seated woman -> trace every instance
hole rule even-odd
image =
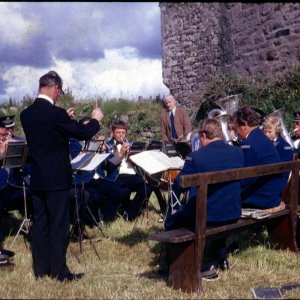
[[[263,131],[268,138],[272,141],[278,152],[280,157],[281,161],[289,161],[293,160],[293,148],[282,136],[283,131],[279,117],[273,116],[268,116],[263,123]]]

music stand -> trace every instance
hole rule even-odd
[[[78,225],[79,244],[80,248],[80,253],[83,253],[82,245],[83,233],[81,229],[81,223],[79,211],[78,196],[76,180],[75,176],[79,170],[81,172],[88,171],[92,171],[96,169],[110,154],[100,154],[95,151],[86,151],[82,153],[83,155],[79,161],[77,160],[80,155],[71,161],[72,168],[73,172],[74,183],[75,195],[75,207],[76,219],[72,228],[70,232],[70,238],[74,231],[75,226]],[[85,201],[84,196],[84,184],[82,179],[80,194],[79,192],[79,197],[81,201]],[[99,259],[101,258],[97,251],[90,237],[87,234],[89,240],[93,247],[95,252]],[[98,223],[96,222],[97,227],[103,235],[105,237],[104,233]],[[92,215],[91,216],[95,222],[96,221],[90,210],[88,208],[88,212]],[[85,204],[85,208],[87,208],[86,206]]]
[[[5,156],[4,158],[2,168],[20,168],[20,172],[22,173],[22,186],[23,190],[24,208],[24,218],[14,239],[10,246],[11,249],[14,244],[16,239],[22,230],[25,234],[29,234],[30,220],[28,217],[27,210],[27,204],[26,193],[25,182],[23,172],[23,168],[26,162],[28,150],[26,141],[10,141],[6,146]]]

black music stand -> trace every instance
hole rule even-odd
[[[28,235],[29,231],[30,225],[30,220],[27,213],[27,207],[26,190],[24,176],[23,172],[23,168],[26,162],[28,150],[26,141],[10,141],[6,146],[5,156],[4,158],[2,168],[19,168],[22,175],[22,186],[23,190],[24,208],[24,218],[14,239],[10,246],[11,249],[14,244],[16,239],[21,231]]]
[[[75,208],[76,218],[70,232],[70,239],[74,231],[76,224],[78,227],[79,242],[80,248],[80,253],[83,253],[82,243],[83,237],[83,233],[81,229],[81,222],[80,215],[79,211],[78,194],[77,186],[75,176],[79,170],[81,172],[88,171],[92,171],[100,165],[104,160],[102,158],[95,162],[92,162],[93,158],[97,153],[96,151],[90,151],[83,153],[83,157],[78,161],[76,161],[76,158],[71,162],[72,166],[74,182],[75,198]],[[94,220],[97,227],[103,235],[105,238],[105,236],[101,228],[89,208],[87,209],[86,204],[85,207],[91,215],[92,219]],[[79,195],[81,201],[85,202],[84,195],[84,185],[83,180],[81,184],[81,189]],[[88,238],[93,247],[95,252],[99,259],[101,258],[97,251],[89,235],[87,235]],[[107,153],[106,157],[109,155]]]

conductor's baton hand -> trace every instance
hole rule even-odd
[[[92,112],[92,118],[93,118],[97,120],[99,123],[103,118],[104,116],[100,108],[95,108]]]

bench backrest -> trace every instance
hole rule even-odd
[[[299,178],[300,160],[292,160],[294,161],[263,165],[251,167],[247,167],[211,172],[199,173],[191,175],[187,175],[181,176],[180,181],[182,188],[188,188],[193,186],[197,186],[196,216],[195,225],[196,244],[201,238],[205,238],[206,228],[206,220],[207,198],[208,185],[211,184],[261,176],[287,172],[291,172],[291,176],[289,182],[289,189],[284,192],[284,202],[289,205],[291,212],[296,214],[298,205],[298,194]]]

